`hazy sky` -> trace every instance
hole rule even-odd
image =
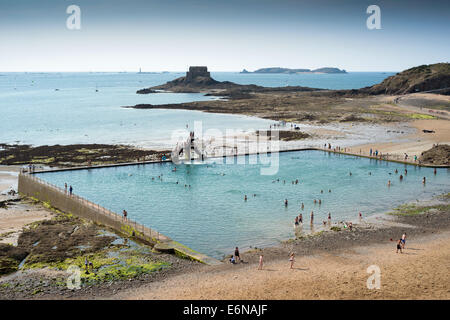
[[[211,71],[237,71],[245,68],[249,70],[263,67],[276,66],[296,68],[314,68],[328,66],[343,68],[349,71],[399,71],[416,65],[450,61],[450,1],[387,0],[383,1],[367,0],[271,0],[119,0],[0,0],[0,71],[136,71],[141,67],[143,71],[184,71],[191,65],[207,65]],[[81,7],[81,30],[70,30],[65,26],[68,15],[65,10],[71,3]],[[369,30],[366,26],[367,15],[366,10],[371,3],[381,7],[381,30]]]

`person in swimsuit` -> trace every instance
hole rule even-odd
[[[406,231],[402,236],[401,241],[402,249],[405,249],[406,239]]]
[[[294,253],[291,253],[289,260],[290,262],[290,269],[293,269],[293,266],[295,261],[295,257]]]
[[[402,252],[402,247],[401,245],[402,241],[400,238],[397,243],[397,247],[395,248],[397,248],[396,253],[398,253],[399,249],[401,254]]]
[[[69,187],[69,193],[71,197],[72,195],[73,189],[71,185]]]
[[[403,175],[400,175],[399,178],[401,182],[403,179]]]
[[[313,224],[314,215],[312,210],[311,212],[311,217],[310,215],[311,219],[311,224]]]
[[[299,223],[303,223],[303,220],[302,215],[300,212],[298,219]]]
[[[239,262],[241,261],[238,247],[236,247],[234,252],[234,256],[236,260],[236,263],[239,258]]]
[[[390,179],[389,181],[388,179],[388,187],[390,187],[391,183]]]
[[[295,226],[298,226],[299,224],[299,220],[298,216],[296,216],[294,222]]]
[[[423,180],[422,182],[425,186],[426,182],[426,177],[423,177]]]
[[[258,270],[262,270],[263,268],[263,254],[261,254],[259,260]]]
[[[288,201],[286,198],[284,202],[285,206],[286,208],[288,205]]]
[[[328,218],[328,223],[331,224],[331,214],[329,211]]]
[[[247,201],[247,195],[244,195],[244,201]]]

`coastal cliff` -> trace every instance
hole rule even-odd
[[[359,90],[361,93],[376,94],[385,94],[394,95],[421,92],[431,92],[449,95],[450,93],[450,63],[436,63],[438,64],[422,65],[408,69],[389,77],[380,83],[369,87],[363,88]]]

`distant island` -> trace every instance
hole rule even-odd
[[[347,73],[346,70],[332,67],[326,67],[310,70],[312,69],[293,69],[277,67],[271,67],[267,68],[264,68],[258,69],[252,72],[247,71],[249,70],[244,69],[240,73],[244,74],[255,73],[259,73],[282,74],[287,74],[308,73],[318,73],[337,74],[335,73],[343,74]]]

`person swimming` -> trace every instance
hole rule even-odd
[[[425,184],[426,184],[426,177],[423,177],[422,183]]]
[[[247,201],[247,195],[244,195],[244,201]]]
[[[288,201],[286,198],[284,202],[285,206],[286,208],[288,205]]]
[[[388,180],[388,187],[391,186],[391,182],[392,181]]]
[[[302,202],[301,207],[302,211],[304,208],[304,203]]]
[[[318,202],[319,205],[321,205],[321,199],[319,199]]]
[[[403,175],[400,175],[399,178],[400,181],[404,180],[403,179]]]

